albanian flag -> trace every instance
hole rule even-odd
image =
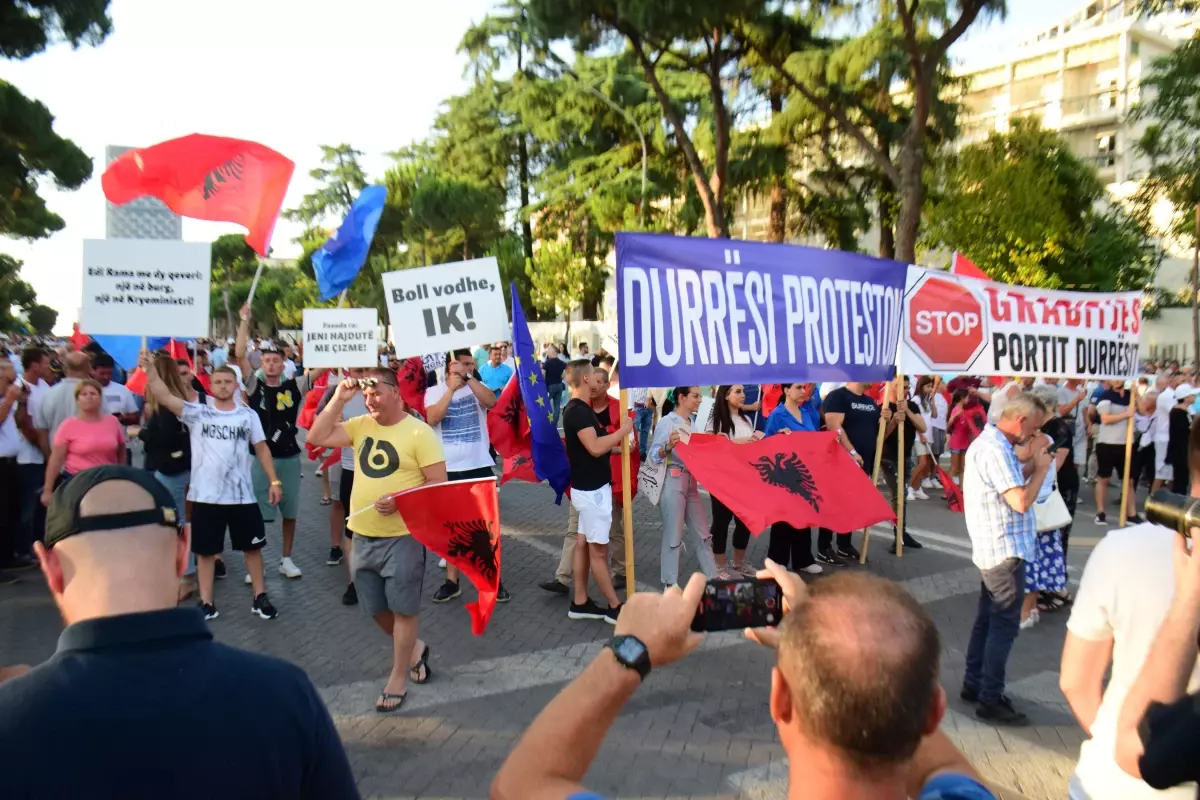
[[[426,416],[425,402],[426,378],[426,372],[423,359],[418,355],[405,360],[397,371],[397,378],[401,397],[410,411],[414,411],[424,420]]]
[[[990,280],[989,276],[985,273],[972,261],[957,251],[952,254],[951,273],[956,275],[986,280]]]
[[[964,513],[964,506],[962,489],[941,466],[935,464],[937,477],[943,489],[950,510],[957,513]]]
[[[144,148],[127,151],[109,165],[101,179],[106,199],[118,206],[143,196],[155,196],[178,215],[204,220],[232,222],[247,227],[246,242],[259,255],[266,257],[270,240],[295,164],[283,155],[256,142],[198,134],[194,134]]]
[[[499,396],[496,405],[488,411],[487,422],[490,443],[503,458],[515,457],[522,452],[529,458],[531,449],[529,420],[524,408],[519,382],[510,380]]]
[[[494,478],[428,484],[393,495],[400,513],[412,536],[467,577],[478,591],[479,602],[465,604],[472,620],[472,632],[478,636],[484,633],[496,602],[500,579],[501,551],[497,485]]]
[[[821,432],[772,436],[750,444],[734,444],[723,436],[695,434],[677,448],[681,458],[700,484],[729,508],[752,532],[760,532],[776,522],[787,522],[798,528],[819,526],[839,532],[848,532],[895,519],[892,509],[867,476],[837,441],[833,433]]]

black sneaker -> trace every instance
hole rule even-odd
[[[619,604],[616,606],[611,606],[605,610],[604,615],[605,621],[614,626],[617,624],[617,620],[623,606],[623,604]]]
[[[498,588],[496,603],[506,603],[511,600],[511,596],[501,582]]]
[[[1141,524],[1145,522],[1145,519],[1138,515],[1136,515],[1127,518],[1126,523],[1132,525]]]
[[[1096,525],[1108,525],[1105,512],[1099,512],[1095,517],[1094,521]]]
[[[342,548],[338,546],[335,546],[330,549],[329,555],[326,561],[326,565],[331,566],[335,566],[340,564],[344,561],[344,556]]]
[[[960,698],[965,701],[973,704],[979,702],[979,694],[977,690],[967,688],[963,687],[960,692]],[[1009,696],[1001,694],[998,704],[1009,708],[1013,708],[1012,700]]]
[[[831,548],[823,548],[818,550],[816,560],[821,563],[831,565],[841,565],[843,562]]]
[[[446,580],[443,584],[437,591],[432,599],[433,603],[444,603],[461,595],[461,588],[459,583]]]
[[[568,618],[574,620],[600,620],[606,618],[606,611],[598,606],[590,598],[582,604],[577,604],[572,602],[568,612]]]
[[[255,597],[252,607],[251,612],[265,620],[270,620],[278,617],[278,610],[271,604],[265,592]]]
[[[201,601],[199,607],[203,613],[205,620],[212,620],[218,617],[219,613],[216,608],[215,605]]]
[[[539,588],[552,593],[562,595],[568,594],[569,588],[556,579],[539,583]]]
[[[352,581],[349,585],[342,598],[342,604],[349,606],[357,605],[359,601],[354,583]]]
[[[626,588],[627,584],[626,576],[622,575],[615,575],[612,579],[613,586],[615,590],[621,590]]]
[[[980,704],[976,709],[975,715],[977,719],[1001,725],[1022,726],[1029,724],[1029,719],[1026,714],[1016,710],[1010,705],[1002,702],[994,705],[988,705]]]
[[[836,549],[836,554],[842,559],[858,562],[860,558],[860,552],[852,545],[838,545]]]
[[[905,533],[902,538],[903,544],[906,549],[918,550],[923,548],[923,545],[909,534]]]
[[[214,570],[214,575],[216,579],[225,579],[227,576],[227,569],[223,559],[216,559]]]

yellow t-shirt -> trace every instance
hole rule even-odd
[[[355,474],[351,498],[351,516],[362,509],[367,510],[350,520],[349,525],[354,534],[370,537],[394,537],[408,534],[408,529],[399,515],[380,516],[372,507],[381,496],[417,487],[426,483],[422,469],[445,461],[441,444],[431,427],[411,415],[396,425],[382,426],[368,414],[347,420],[342,424],[352,440],[355,454]]]

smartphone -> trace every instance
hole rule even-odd
[[[698,632],[712,632],[778,625],[782,618],[782,593],[775,579],[748,579],[726,580],[714,579],[707,582],[700,606],[693,620],[691,630]]]

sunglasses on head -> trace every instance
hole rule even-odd
[[[373,388],[380,384],[395,387],[398,385],[375,377],[374,377],[358,378],[357,381],[361,391],[369,388]]]

